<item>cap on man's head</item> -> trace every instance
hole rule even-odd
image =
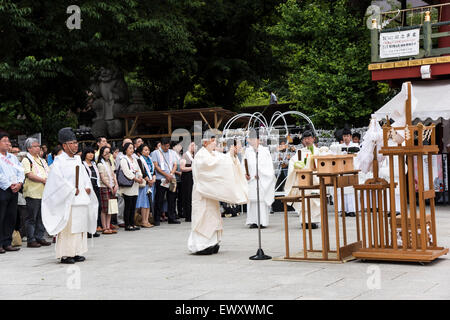
[[[69,141],[76,141],[77,139],[74,132],[73,132],[72,128],[68,127],[67,127],[59,130],[58,135],[58,140],[61,144],[65,143]]]
[[[313,132],[309,130],[305,130],[302,135],[302,139],[308,137],[314,137],[313,133],[311,133]]]

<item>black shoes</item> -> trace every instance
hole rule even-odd
[[[95,237],[100,237],[100,234],[96,232],[94,234],[88,233],[88,238],[93,238],[91,237],[97,238]]]
[[[311,223],[311,227],[308,223],[305,223],[306,229],[317,229],[319,228],[317,224],[315,223]],[[301,222],[300,227],[301,229],[303,224]]]
[[[356,217],[356,216],[355,212],[349,212],[345,214],[347,215],[345,216],[350,217]]]
[[[65,257],[67,258],[61,258],[61,263],[64,264],[74,264],[75,262],[74,258],[70,257]]]
[[[356,216],[355,212],[345,212],[345,216],[348,217],[356,217]],[[343,214],[341,211],[340,214],[341,218],[343,215]]]
[[[168,223],[169,224],[180,224],[182,223],[178,220],[171,220],[173,221],[169,220]]]
[[[86,260],[84,256],[80,256],[76,255],[78,256],[73,257],[73,260],[76,262],[82,262]]]
[[[133,228],[133,231],[140,230],[140,227],[136,226],[131,227]]]
[[[251,224],[249,228],[251,229],[256,228],[258,228],[258,225],[256,224]],[[262,225],[260,227],[261,229],[265,229],[266,227]]]
[[[217,244],[213,247],[213,254],[217,254],[219,250],[220,246],[221,245]]]
[[[213,246],[211,246],[203,250],[199,251],[194,254],[198,255],[209,255],[213,254],[215,250],[217,245]],[[217,248],[217,252],[218,250],[220,248]]]
[[[86,260],[84,256],[78,256],[78,255],[74,257],[69,257],[61,258],[61,263],[64,264],[74,264],[76,262],[82,262]]]

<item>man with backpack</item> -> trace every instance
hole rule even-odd
[[[26,140],[24,145],[27,151],[27,155],[22,160],[22,166],[24,167],[25,181],[23,188],[23,195],[26,201],[27,207],[27,215],[25,221],[25,225],[27,237],[27,247],[34,248],[38,248],[42,246],[48,246],[52,244],[44,239],[45,228],[42,222],[41,209],[41,202],[45,184],[48,176],[49,168],[45,160],[40,157],[40,145],[38,140],[30,137]]]

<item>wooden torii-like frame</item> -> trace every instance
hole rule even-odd
[[[437,246],[435,207],[435,193],[433,185],[432,155],[438,153],[438,147],[435,143],[435,125],[425,126],[421,123],[417,125],[412,125],[411,96],[411,83],[407,82],[408,98],[405,105],[406,125],[402,127],[392,127],[388,121],[383,127],[383,146],[379,152],[389,157],[389,166],[390,180],[388,185],[377,177],[378,171],[375,162],[374,171],[374,179],[366,181],[363,185],[354,188],[366,191],[366,203],[364,203],[363,192],[361,192],[361,209],[363,244],[362,248],[352,253],[354,257],[365,260],[388,260],[393,261],[430,262],[443,255],[447,254],[450,249]],[[400,216],[396,218],[395,193],[396,183],[394,179],[394,157],[398,158],[399,166],[398,170],[400,195]],[[405,130],[405,146],[401,138],[396,145],[389,147],[388,140],[396,130]],[[427,157],[428,163],[428,182],[429,190],[425,190],[423,156]],[[416,205],[416,197],[415,178],[417,178],[417,188],[419,209]],[[415,158],[417,163],[417,177],[415,177],[414,163]],[[364,222],[364,213],[367,213],[367,229]],[[389,210],[387,204],[387,189],[389,189]],[[430,205],[427,212],[425,200],[429,200]],[[430,140],[430,145],[424,145],[423,140]],[[408,179],[406,179],[406,164],[408,168]],[[409,206],[407,198],[407,192],[409,192]]]

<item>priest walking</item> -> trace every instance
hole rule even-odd
[[[256,161],[256,150],[258,150],[258,166],[260,210],[260,220],[261,228],[266,228],[269,224],[269,215],[271,206],[274,201],[275,193],[275,185],[276,181],[271,154],[268,148],[259,144],[259,138],[251,135],[248,141],[250,145],[245,150],[243,165],[243,170],[245,173],[245,161],[248,165],[248,176],[246,172],[246,177],[248,181],[248,196],[249,200],[247,204],[247,214],[246,225],[248,225],[252,228],[258,228],[258,213],[257,190]],[[251,130],[251,134],[255,133]]]
[[[195,156],[192,166],[193,180],[194,181],[192,195],[192,215],[191,232],[188,241],[188,248],[191,253],[201,255],[209,255],[218,252],[223,230],[223,225],[219,203],[220,201],[233,204],[243,204],[248,202],[248,188],[244,173],[242,172],[239,161],[236,156],[236,147],[232,146],[229,153],[225,154],[215,151],[216,147],[215,137],[209,137],[202,140],[203,147],[198,152]]]
[[[72,264],[86,259],[81,255],[88,251],[87,242],[87,232],[94,234],[97,226],[97,219],[98,201],[92,187],[90,179],[83,167],[80,157],[75,155],[78,151],[78,143],[74,134],[71,128],[62,128],[58,134],[58,140],[62,145],[64,152],[56,158],[51,167],[46,184],[44,189],[42,203],[42,217],[43,223],[47,231],[51,235],[57,235],[56,242],[56,258],[61,259],[61,263]]]

